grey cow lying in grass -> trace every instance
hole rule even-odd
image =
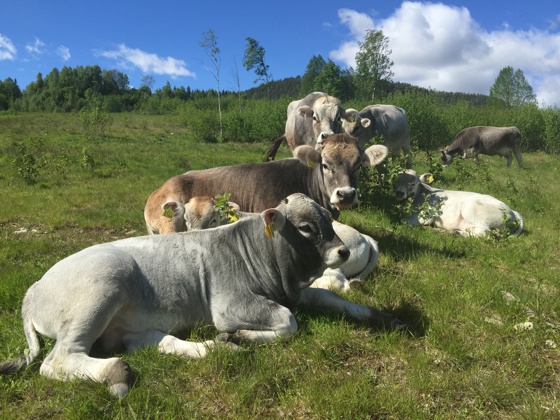
[[[40,368],[41,375],[60,380],[83,378],[106,384],[114,395],[126,396],[136,378],[127,362],[119,358],[93,358],[89,354],[94,342],[108,353],[124,347],[129,352],[143,346],[155,346],[162,352],[200,359],[220,343],[227,342],[230,347],[244,341],[261,343],[293,335],[297,330],[297,323],[292,311],[299,305],[346,314],[354,319],[390,328],[400,328],[404,325],[393,316],[370,307],[352,303],[330,291],[307,287],[328,268],[336,268],[348,259],[349,251],[333,231],[330,213],[303,194],[292,194],[275,208],[265,210],[260,215],[245,218],[236,223],[214,229],[175,234],[136,237],[89,247],[58,262],[37,282],[28,289],[23,300],[22,316],[30,353],[20,359],[0,364],[0,374],[12,374],[31,364],[40,354],[39,333],[57,341]],[[213,340],[195,342],[178,339],[199,324],[213,325],[221,333]]]
[[[377,264],[379,253],[377,242],[369,236],[361,233],[352,227],[333,220],[333,227],[336,234],[350,251],[350,258],[338,268],[327,268],[322,275],[312,283],[311,287],[323,288],[340,291],[348,291],[353,287],[361,285],[361,279],[371,273]],[[175,211],[167,213],[165,229],[156,230],[148,228],[149,234],[160,233],[175,233],[188,231],[194,229],[205,229],[210,228],[246,217],[258,214],[242,212],[238,204],[226,201],[217,206],[214,200],[209,197],[193,197],[186,205],[175,201],[164,204],[163,209],[171,209]],[[213,215],[212,219],[207,215]]]

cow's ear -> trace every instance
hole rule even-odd
[[[169,218],[182,218],[185,213],[185,206],[183,203],[176,201],[166,202],[162,207],[163,209],[163,216]]]
[[[313,110],[311,107],[307,106],[302,106],[297,109],[297,110],[301,117],[305,116],[312,117],[313,115]]]
[[[362,161],[364,166],[374,166],[380,163],[387,157],[388,153],[388,148],[383,145],[373,145],[368,148],[363,152],[362,157]]]
[[[285,223],[285,216],[278,210],[274,208],[265,210],[261,214],[261,218],[263,219],[265,226],[265,233],[271,240],[274,235],[274,232],[280,231],[283,227]]]
[[[370,126],[371,122],[372,121],[368,118],[361,118],[360,121],[362,127],[366,128]]]
[[[349,108],[343,111],[341,115],[341,118],[349,122],[354,122],[358,113],[357,109]]]
[[[295,148],[293,152],[294,156],[311,169],[321,162],[321,153],[312,147],[308,145],[302,145]]]
[[[434,179],[432,174],[430,173],[423,173],[419,178],[420,182],[424,183],[429,184],[433,183]]]

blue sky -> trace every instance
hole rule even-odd
[[[128,74],[131,86],[138,87],[144,74],[153,75],[156,89],[168,82],[172,85],[204,90],[216,87],[216,81],[205,65],[211,64],[200,45],[205,31],[214,30],[221,53],[221,89],[236,90],[236,73],[243,90],[254,86],[255,74],[244,69],[242,63],[247,37],[255,38],[266,51],[265,59],[275,80],[303,74],[310,59],[315,55],[332,60],[344,69],[353,65],[358,42],[362,41],[367,29],[381,29],[388,38],[395,80],[438,90],[487,94],[502,68],[508,66],[521,69],[534,89],[541,106],[560,106],[560,3],[542,0],[518,2],[507,0],[425,2],[357,1],[291,1],[215,0],[210,2],[164,1],[160,2],[103,0],[88,2],[53,0],[0,0],[0,80],[12,77],[23,90],[40,72],[45,76],[54,68],[98,65],[103,69],[115,69]]]

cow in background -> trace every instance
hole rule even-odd
[[[506,157],[507,161],[507,167],[511,166],[514,154],[520,168],[523,167],[520,148],[521,142],[521,133],[517,127],[474,126],[461,130],[450,145],[441,151],[441,161],[444,166],[450,165],[453,161],[454,156],[457,155],[464,159],[474,154],[475,161],[478,162],[480,153],[492,156],[496,155]]]
[[[227,220],[223,220],[219,211],[216,207],[214,199],[208,196],[192,197],[186,204],[179,201],[168,201],[162,205],[159,218],[155,211],[153,216],[146,220],[147,226],[147,230],[149,234],[164,234],[189,231],[190,230],[198,230],[216,227],[227,222]]]
[[[346,113],[340,103],[339,99],[322,92],[314,92],[301,99],[290,102],[287,109],[287,117],[284,135],[273,141],[267,152],[266,157],[267,161],[274,159],[281,144],[285,139],[292,152],[297,147],[301,145],[307,145],[314,147],[323,140],[326,135],[338,132],[340,120],[346,117]]]
[[[523,217],[500,200],[488,195],[473,192],[446,190],[434,188],[423,181],[431,177],[431,174],[424,174],[419,177],[413,169],[407,169],[399,177],[395,193],[397,201],[403,201],[412,196],[414,213],[408,217],[407,222],[414,226],[421,225],[439,228],[465,236],[485,236],[491,233],[498,235],[508,233],[512,236],[517,236],[522,232],[524,225]]]
[[[357,110],[350,108],[346,110],[347,119],[342,121],[342,127],[346,133],[358,138],[359,143],[363,148],[373,137],[381,137],[393,156],[398,156],[402,153],[407,159],[407,166],[411,167],[411,150],[409,130],[407,118],[405,111],[401,108],[391,105],[369,105],[359,112]]]

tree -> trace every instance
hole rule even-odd
[[[380,81],[391,81],[393,75],[391,68],[394,64],[389,57],[392,52],[388,47],[388,37],[384,37],[382,30],[368,30],[363,42],[358,42],[359,50],[355,57],[356,61],[356,70],[355,72],[358,90],[368,95],[371,93],[371,102],[380,94],[379,89]]]
[[[306,70],[301,80],[301,85],[299,94],[302,98],[315,90],[314,84],[316,79],[326,66],[326,63],[320,54],[319,56],[313,56],[307,65]]]
[[[265,50],[254,38],[246,37],[247,47],[244,53],[243,61],[243,65],[247,71],[254,70],[258,78],[254,81],[255,85],[260,80],[267,83],[273,78],[269,73],[269,66],[265,64],[264,58],[265,54]]]
[[[220,70],[221,62],[220,49],[218,48],[217,41],[214,31],[211,29],[204,33],[203,34],[203,39],[200,44],[206,53],[211,62],[211,66],[205,65],[206,67],[211,73],[215,79],[217,84],[218,105],[219,115],[220,137],[223,137],[221,102],[220,91]]]
[[[533,88],[526,80],[522,70],[518,69],[515,72],[511,66],[507,66],[501,70],[492,87],[491,87],[489,96],[495,101],[496,100],[502,101],[507,107],[511,106],[516,107],[527,104],[537,104],[536,96],[533,92]]]
[[[329,60],[314,81],[313,88],[314,91],[318,91],[325,92],[340,99],[344,94],[344,84],[342,79],[340,67],[331,60]]]
[[[155,82],[155,79],[153,75],[149,74],[146,74],[142,76],[141,81],[141,87],[147,87],[151,94],[151,91]]]

